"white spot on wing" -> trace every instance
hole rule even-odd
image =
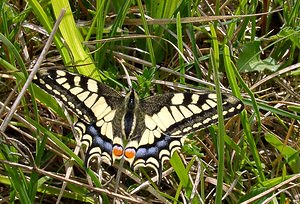
[[[165,125],[158,116],[159,115],[155,114],[152,116],[152,118],[161,130],[165,131],[166,130],[166,126]]]
[[[193,94],[192,97],[192,102],[193,104],[197,104],[197,103],[199,99],[199,95],[195,94]]]
[[[157,125],[156,124],[153,120],[149,115],[145,115],[145,126],[149,129],[151,130],[155,129]]]
[[[211,109],[211,108],[208,104],[204,103],[201,108],[205,111]]]
[[[207,124],[213,119],[210,118],[208,118],[204,120],[203,123],[203,124]]]
[[[136,160],[133,164],[134,170],[135,172],[138,168],[142,167],[146,167],[145,162],[143,159],[140,159]]]
[[[191,128],[193,127],[187,127],[183,129],[183,132],[187,133],[188,132],[193,129]]]
[[[201,123],[197,123],[193,125],[193,128],[197,128],[201,126],[203,124]]]
[[[75,127],[80,128],[80,131],[85,132],[86,132],[86,125],[85,124],[81,122],[77,122],[75,126]]]
[[[166,157],[164,156],[170,157],[170,152],[168,150],[164,149],[162,149],[159,154],[159,158]]]
[[[66,82],[67,80],[67,78],[63,77],[59,78],[55,80],[60,84],[62,84]]]
[[[174,118],[176,122],[178,122],[184,119],[184,117],[181,113],[176,106],[172,106],[170,107],[171,111],[171,114],[172,112],[173,118]]]
[[[171,150],[171,156],[174,152],[175,151],[177,150],[180,149],[181,145],[181,142],[177,140],[173,140],[169,145],[169,150]]]
[[[90,120],[88,116],[86,115],[84,115],[84,119],[88,122],[90,122]],[[83,113],[79,112],[79,116],[80,115]],[[77,110],[78,110],[78,109],[77,108]]]
[[[175,93],[171,100],[171,103],[175,105],[179,105],[183,103],[184,98],[184,94],[180,93],[176,93],[176,95]]]
[[[84,102],[87,107],[92,107],[97,99],[98,97],[98,95],[94,93],[88,97]]]
[[[89,142],[87,141],[82,141],[81,144],[87,146],[85,147],[89,147]]]
[[[75,108],[74,104],[72,102],[68,101],[68,105],[72,108]]]
[[[215,100],[217,99],[217,95],[213,93],[209,94],[208,93],[208,98]]]
[[[69,90],[71,87],[69,83],[65,83],[62,85],[65,89]]]
[[[76,109],[76,113],[80,115],[82,114],[82,111],[80,109]]]
[[[174,118],[173,117],[169,111],[167,107],[163,107],[157,115],[158,115],[158,116],[164,123],[167,128],[174,124],[175,122]]]
[[[60,95],[60,92],[56,90],[53,90],[54,94],[59,95]]]
[[[99,147],[95,147],[91,149],[89,153],[92,155],[92,154],[97,154],[101,155],[102,152],[100,148]],[[90,160],[92,157],[94,156],[90,157]],[[95,156],[96,156],[97,155],[95,155]]]
[[[110,154],[106,152],[102,152],[101,158],[103,161],[104,162],[109,165],[113,164],[112,163],[112,160]]]
[[[89,91],[85,91],[77,95],[77,98],[81,101],[85,101],[88,96],[89,96],[90,92]]]
[[[76,86],[80,86],[80,82],[81,80],[80,76],[74,76],[74,85]]]
[[[100,127],[104,124],[104,120],[100,120],[96,122],[96,126],[99,127]]]
[[[154,136],[155,138],[154,133],[155,132],[151,131],[149,133],[148,142],[149,144],[153,144],[154,142],[154,138],[155,140]]]
[[[112,124],[110,121],[107,125],[106,132],[106,136],[110,139],[112,140],[113,138],[113,131]]]
[[[213,108],[217,106],[217,103],[215,101],[207,99],[206,102],[207,104]]]
[[[88,147],[92,144],[92,136],[88,134],[84,134],[82,137],[83,143],[86,144],[87,148]]]
[[[91,79],[89,79],[87,83],[87,86],[88,90],[89,90],[96,93],[97,91],[98,93],[98,86],[96,81]]]
[[[227,111],[231,113],[235,111],[235,109],[236,108],[232,107]]]
[[[146,162],[146,166],[150,167],[156,170],[157,171],[158,166],[159,168],[159,161],[156,159],[152,157],[148,158]]]
[[[239,110],[242,108],[242,104],[240,104],[235,108]]]
[[[101,133],[102,135],[106,135],[106,133],[107,125],[109,124],[105,123],[104,123],[101,128]]]
[[[191,105],[188,105],[188,107],[194,114],[198,114],[202,112],[202,110],[197,106],[193,104],[189,104]]]
[[[61,97],[63,101],[67,101],[67,97],[66,99],[65,95],[61,95]]]
[[[45,84],[45,81],[43,79],[39,79],[40,84]]]
[[[179,108],[182,113],[185,117],[186,118],[190,117],[194,114],[184,106],[179,106]]]
[[[218,119],[218,115],[217,114],[213,116],[212,117],[213,121],[214,119]]]
[[[159,132],[157,128],[156,130],[153,131],[153,133],[156,138],[160,138],[161,136],[160,130]]]
[[[70,88],[70,92],[75,95],[77,95],[83,91],[84,90],[80,87],[75,87],[71,89]]]
[[[172,136],[178,136],[182,135],[182,131],[180,130],[175,131],[173,134],[172,132]]]
[[[106,102],[104,97],[100,97],[97,101],[92,107],[93,108],[91,108],[95,115],[98,119],[100,119],[104,116],[100,117],[98,116],[101,116],[102,112],[104,112],[104,111],[108,106],[108,104]]]
[[[104,119],[107,123],[108,122],[112,121],[115,115],[116,110],[113,110],[108,114],[104,117]]]
[[[98,109],[97,112],[94,112],[95,115],[98,120],[102,118],[108,114],[111,110],[111,107],[105,107],[107,108],[103,111],[102,112],[98,112]]]
[[[45,85],[48,90],[52,90],[52,87],[48,84]]]
[[[142,136],[139,143],[140,147],[142,145],[146,145],[148,143],[149,133],[150,135],[150,130],[148,129],[146,129],[142,135]]]
[[[66,72],[61,70],[58,70],[56,71],[57,75],[61,76],[65,76],[66,74]]]

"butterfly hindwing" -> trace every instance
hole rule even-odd
[[[85,162],[84,160],[85,167],[89,167],[89,161],[94,157],[100,157],[101,161],[102,161],[110,165],[112,165],[112,154],[113,140],[105,135],[101,133],[101,126],[100,128],[98,127],[94,124],[87,124],[79,119],[79,120],[75,122],[74,127],[77,131],[81,139],[82,144],[86,144],[86,149]]]

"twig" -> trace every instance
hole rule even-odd
[[[6,128],[7,128],[8,124],[12,118],[22,98],[30,84],[35,75],[37,71],[44,59],[50,47],[52,41],[60,23],[65,13],[65,9],[62,9],[62,10],[57,20],[49,37],[41,54],[36,62],[33,69],[23,87],[17,98],[11,108],[10,111],[5,118],[0,127],[0,131],[3,132],[5,132]]]
[[[112,198],[116,197],[124,201],[128,201],[132,203],[135,203],[140,204],[141,202],[141,200],[137,198],[130,196],[131,197],[120,195],[122,194],[115,193],[110,191],[106,189],[95,187],[82,183],[81,183],[76,180],[66,178],[63,176],[61,176],[56,173],[49,172],[39,168],[37,166],[33,166],[33,167],[21,164],[0,159],[0,163],[6,164],[12,166],[12,167],[21,168],[25,171],[26,170],[32,172],[36,172],[39,174],[43,175],[48,176],[51,178],[56,179],[62,181],[64,181],[77,186],[81,188],[85,188],[91,191],[91,192],[104,193],[111,197]]]
[[[300,174],[296,174],[296,175],[288,179],[273,187],[256,196],[253,197],[242,203],[240,204],[248,204],[253,202],[277,190],[278,189],[279,189],[283,186],[290,183],[291,182],[300,178]]]

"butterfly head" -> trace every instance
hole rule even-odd
[[[125,107],[126,105],[125,109],[128,111],[134,111],[139,104],[139,98],[136,92],[133,89],[126,95],[125,100]]]

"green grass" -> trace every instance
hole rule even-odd
[[[145,183],[156,174],[149,169],[134,172],[125,163],[117,193],[113,193],[116,182],[117,163],[112,168],[102,164],[103,181],[99,180],[97,173],[83,167],[84,152],[78,147],[68,119],[73,120],[72,114],[68,115],[54,99],[35,86],[29,88],[8,126],[0,135],[0,201],[28,203],[38,202],[43,203],[59,200],[64,203],[96,203],[100,196],[103,203],[111,203],[114,198],[131,202],[184,203],[269,203],[299,203],[300,188],[297,184],[300,172],[299,147],[300,124],[299,67],[299,19],[300,1],[289,1],[283,6],[278,2],[271,2],[265,9],[261,2],[229,1],[223,6],[218,0],[209,7],[201,1],[145,1],[99,1],[82,1],[71,4],[67,1],[43,1],[29,0],[28,4],[20,5],[10,1],[1,1],[0,6],[0,102],[1,124],[9,111],[2,106],[11,107],[28,76],[28,71],[39,56],[48,36],[44,31],[50,32],[62,8],[66,8],[66,13],[42,67],[62,67],[94,78],[124,93],[128,88],[121,63],[125,66],[139,95],[144,97],[160,93],[196,90],[213,90],[219,93],[229,90],[244,102],[246,108],[241,114],[225,122],[221,119],[222,107],[218,106],[220,123],[189,136],[183,149],[174,154],[170,162],[165,162],[164,169],[168,172],[159,187],[155,182]],[[266,11],[275,12],[267,15],[254,15]],[[213,22],[208,16],[220,15]],[[234,17],[230,18],[220,16],[225,13]]]

